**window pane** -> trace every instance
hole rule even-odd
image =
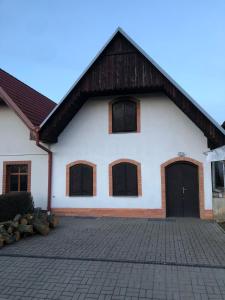
[[[20,191],[27,191],[28,181],[28,176],[26,175],[21,175],[20,178]]]
[[[27,191],[28,185],[28,165],[26,164],[13,164],[11,165],[7,165],[6,168],[6,192],[15,191]],[[24,174],[25,175],[20,175],[20,174]]]
[[[18,173],[19,171],[19,165],[8,165],[7,168],[9,173]]]
[[[18,191],[18,175],[11,175],[9,178],[9,192],[16,191]]]
[[[214,164],[215,168],[214,171],[215,169],[215,188],[223,188],[224,186],[224,162],[220,161],[219,162],[215,162]]]
[[[19,165],[19,169],[20,173],[28,173],[28,166],[26,165]]]

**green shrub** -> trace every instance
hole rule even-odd
[[[29,212],[33,212],[34,208],[33,199],[31,193],[27,192],[11,192],[6,194],[0,195],[0,222],[11,220],[18,214],[25,214]]]

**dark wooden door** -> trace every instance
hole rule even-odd
[[[167,216],[176,217],[199,217],[199,194],[198,171],[198,167],[190,163],[184,162],[179,162],[170,165],[166,167],[166,204]]]

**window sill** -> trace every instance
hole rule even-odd
[[[127,132],[109,132],[109,134],[114,134],[112,135],[117,134],[136,134],[141,132],[139,131],[129,131]]]
[[[93,197],[95,197],[95,195],[67,195],[67,197],[72,198],[84,197],[82,198],[86,197],[90,197],[88,198]]]
[[[122,197],[126,197],[129,198],[127,197],[133,198],[137,198],[141,196],[139,195],[111,195],[111,197],[117,197],[117,198]]]

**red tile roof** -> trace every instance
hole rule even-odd
[[[39,126],[56,105],[56,103],[51,100],[38,92],[24,83],[14,77],[8,73],[1,69],[0,70],[0,86],[4,91],[12,100],[16,105],[30,121],[34,126]]]

